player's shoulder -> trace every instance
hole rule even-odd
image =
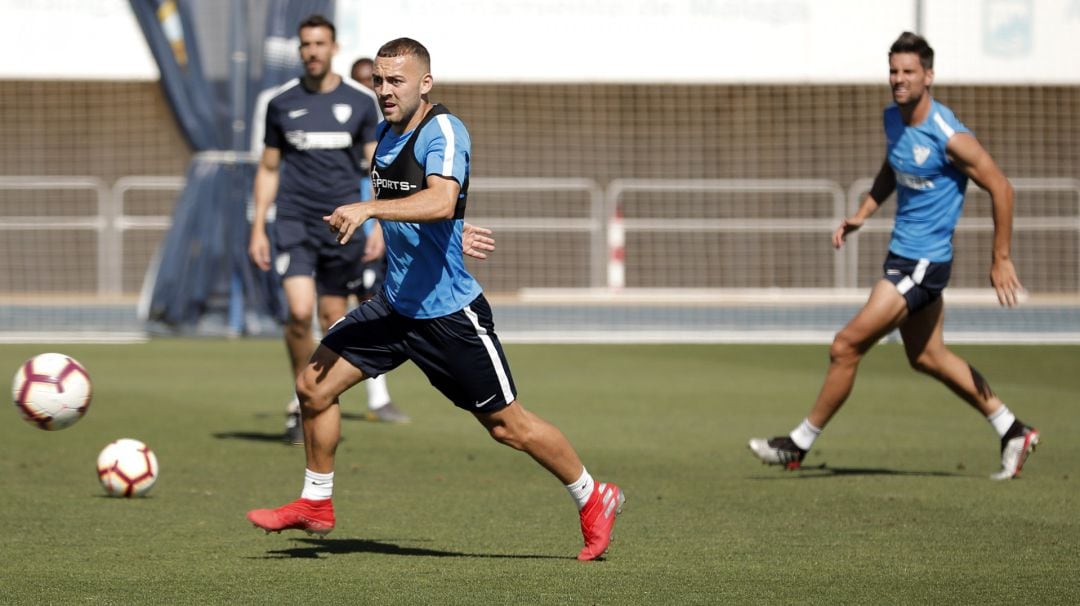
[[[268,105],[276,105],[293,96],[300,91],[300,78],[294,78],[280,85],[266,89],[259,94],[260,98],[265,98]]]
[[[438,105],[432,110],[434,115],[430,121],[424,126],[424,130],[452,131],[469,136],[469,128],[465,127],[465,123],[452,112],[444,106]]]
[[[366,104],[370,104],[377,107],[377,97],[371,90],[366,87],[347,78],[342,77],[342,86],[337,90],[341,95]]]
[[[940,136],[947,140],[957,133],[966,133],[970,131],[957,117],[951,108],[933,98],[930,111],[930,118],[931,128]]]
[[[931,117],[945,121],[949,123],[960,123],[960,122],[954,111],[948,106],[935,99],[931,103]]]
[[[468,140],[469,136],[468,129],[462,120],[443,106],[440,105],[433,109],[434,114],[432,118],[424,125],[421,132],[421,136],[430,137],[454,137],[460,139]]]

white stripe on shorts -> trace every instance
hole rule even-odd
[[[924,258],[919,260],[911,276],[915,284],[921,284],[930,263],[930,261]]]
[[[899,294],[903,295],[907,293],[910,289],[914,287],[915,281],[909,276],[904,276],[901,280],[896,283],[896,288]]]
[[[477,332],[478,336],[486,349],[499,380],[500,387],[504,398],[507,404],[514,401],[515,397],[512,390],[504,367],[492,340],[486,329],[479,324],[477,315],[468,305],[462,310],[470,320]]]

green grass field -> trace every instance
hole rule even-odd
[[[279,505],[298,496],[303,473],[303,450],[278,442],[289,385],[283,346],[276,340],[207,341],[161,340],[141,345],[0,346],[0,368],[12,373],[23,360],[42,351],[63,351],[85,363],[96,384],[89,415],[68,430],[46,433],[20,420],[13,406],[0,423],[0,517],[0,604],[678,604],[1080,603],[1080,347],[958,347],[1016,412],[1043,431],[1043,443],[1018,480],[996,484],[986,478],[998,468],[998,442],[989,424],[934,381],[908,370],[899,345],[881,345],[865,361],[852,399],[819,441],[802,472],[785,472],[758,464],[745,448],[747,438],[785,433],[803,417],[819,387],[826,362],[826,346],[508,346],[523,404],[563,428],[596,478],[621,484],[629,497],[607,560],[584,564],[573,560],[581,544],[575,509],[564,489],[526,456],[495,444],[469,415],[449,405],[411,365],[390,375],[391,393],[415,421],[407,426],[384,426],[347,418],[338,455],[335,502],[339,526],[323,540],[301,534],[265,535],[246,523],[246,509]],[[93,472],[97,453],[107,442],[120,437],[139,438],[155,448],[162,474],[147,499],[105,498]],[[363,388],[346,395],[345,414],[363,411]]]

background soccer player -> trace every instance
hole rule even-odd
[[[888,152],[870,192],[854,215],[844,219],[833,235],[833,246],[840,248],[848,235],[858,230],[894,190],[897,194],[896,218],[882,280],[875,285],[866,304],[836,336],[830,350],[830,363],[823,386],[808,417],[788,435],[770,439],[751,438],[748,446],[763,462],[797,468],[822,430],[851,393],[859,360],[875,343],[898,327],[912,368],[936,378],[986,417],[1001,438],[1001,470],[991,477],[1004,480],[1016,476],[1039,439],[1038,431],[1021,423],[992,390],[981,374],[945,346],[942,331],[945,306],[940,294],[949,281],[953,251],[952,239],[962,208],[968,178],[990,194],[993,206],[994,232],[990,281],[1002,306],[1015,307],[1021,287],[1010,254],[1014,190],[991,157],[949,108],[933,99],[929,91],[933,81],[933,50],[922,37],[905,31],[889,50],[890,83],[894,101],[883,113]]]

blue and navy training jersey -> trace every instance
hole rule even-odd
[[[945,105],[933,99],[928,118],[918,125],[907,125],[903,122],[898,105],[893,104],[884,110],[884,126],[887,142],[887,157],[896,179],[897,204],[895,225],[889,247],[890,252],[911,259],[927,259],[933,262],[951,261],[953,254],[952,238],[962,210],[968,178],[950,162],[946,150],[947,143],[954,134],[971,132]]]
[[[343,204],[358,201],[360,193],[358,183],[368,164],[363,152],[363,145],[374,141],[375,128],[381,118],[373,93],[343,78],[338,87],[331,92],[319,93],[308,90],[299,78],[286,83],[270,101],[266,112],[264,141],[266,146],[281,149],[283,162],[276,201],[278,216],[298,218],[321,218]]]
[[[371,176],[376,200],[390,200],[404,198],[426,187],[427,176],[438,175],[456,180],[462,186],[453,219],[429,223],[382,221],[388,267],[384,290],[387,300],[398,313],[412,318],[427,319],[444,316],[461,310],[481,294],[482,288],[465,268],[461,245],[463,221],[469,182],[471,141],[465,126],[443,106],[436,104],[415,130],[398,135],[384,122],[378,127],[379,139]]]

